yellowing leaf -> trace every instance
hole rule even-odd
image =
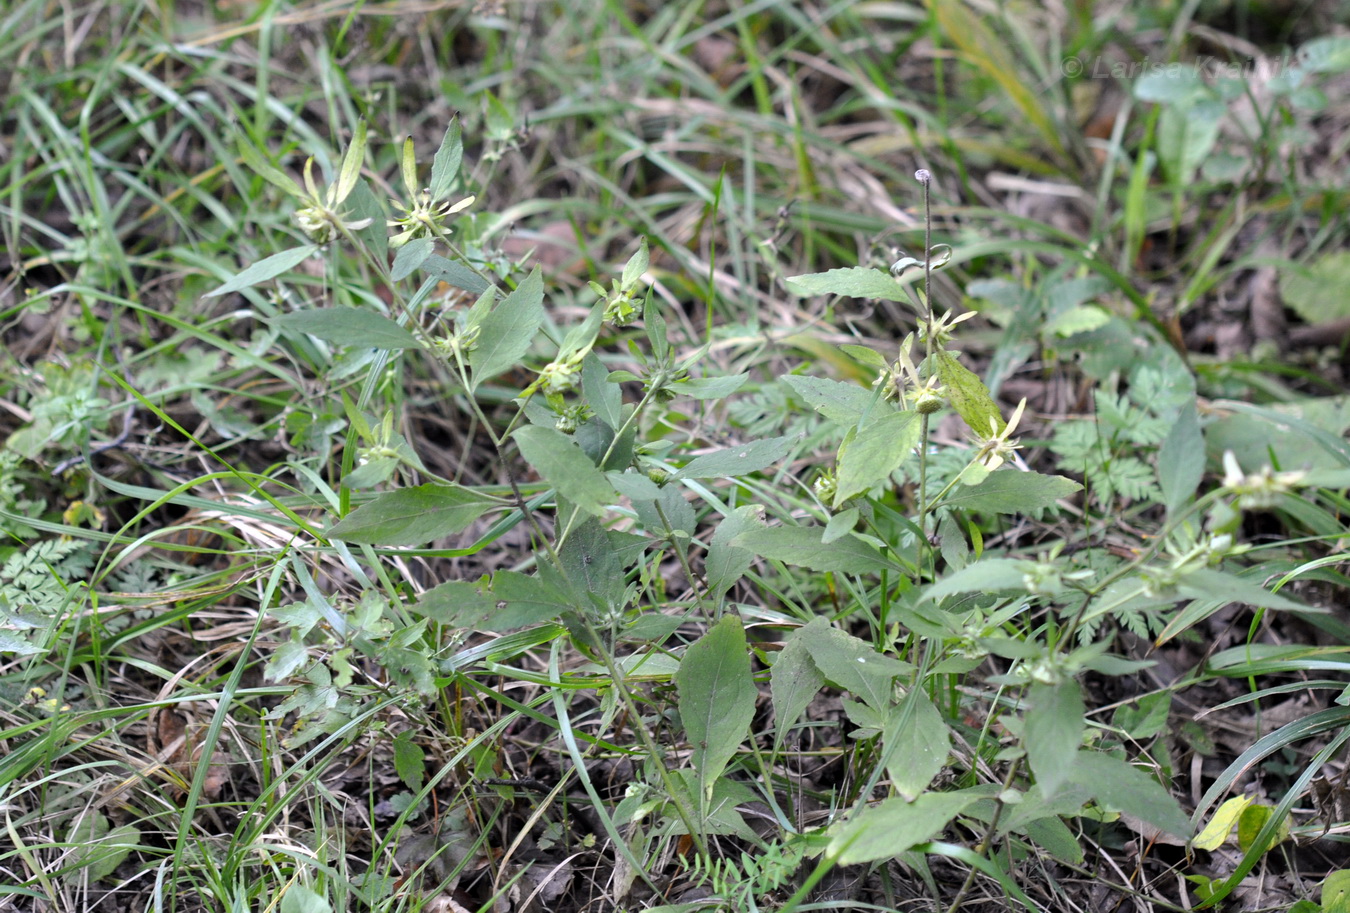
[[[1202,831],[1193,841],[1193,846],[1198,849],[1212,851],[1223,845],[1239,818],[1252,801],[1250,797],[1236,796],[1223,803]]]

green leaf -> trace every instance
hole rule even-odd
[[[687,650],[675,678],[679,694],[678,710],[692,748],[692,762],[699,779],[700,793],[705,803],[711,800],[714,786],[745,737],[754,714],[756,694],[744,629],[738,616],[728,614]]]
[[[1200,429],[1194,401],[1190,401],[1180,411],[1170,431],[1159,448],[1157,463],[1158,476],[1168,517],[1174,517],[1177,513],[1195,493],[1202,479],[1206,457],[1204,439]]]
[[[945,766],[951,743],[947,725],[922,688],[911,688],[902,701],[890,711],[883,737],[886,754],[886,769],[897,792],[908,801],[921,795]]]
[[[302,200],[306,198],[305,193],[293,179],[272,164],[261,151],[252,145],[241,131],[236,134],[236,147],[242,160],[251,170],[289,195]]]
[[[855,574],[897,570],[897,565],[883,556],[876,548],[851,535],[827,544],[822,541],[823,529],[815,527],[784,526],[747,530],[733,539],[731,545],[750,550],[761,557],[817,571]]]
[[[1301,269],[1291,269],[1283,271],[1280,278],[1280,291],[1285,303],[1309,324],[1328,322],[1350,316],[1350,301],[1344,291],[1350,286],[1350,251],[1333,251],[1322,255]]]
[[[846,824],[831,841],[827,853],[838,865],[853,865],[896,857],[935,837],[958,815],[984,795],[970,792],[926,793],[911,803],[899,798],[887,799],[875,806],[868,807]]]
[[[649,267],[650,258],[647,239],[644,235],[640,240],[639,248],[629,259],[624,268],[619,286],[625,290],[634,288]]]
[[[565,612],[576,608],[576,599],[553,581],[513,571],[496,571],[492,578],[493,613],[480,629],[495,632],[502,632],[531,626],[557,617]]]
[[[825,677],[816,666],[802,638],[790,638],[777,655],[770,672],[770,685],[775,717],[774,751],[778,750],[784,738],[817,695],[825,682]]]
[[[419,545],[460,532],[493,508],[500,506],[496,500],[485,497],[469,489],[451,485],[427,484],[381,494],[373,500],[351,512],[328,531],[328,536],[349,542],[388,546],[410,546]]]
[[[433,278],[476,295],[481,295],[491,287],[487,280],[467,266],[437,255],[431,255],[421,265],[422,270]]]
[[[1070,781],[1085,727],[1084,715],[1085,709],[1079,684],[1073,678],[1067,678],[1055,685],[1033,684],[1028,695],[1030,707],[1025,716],[1023,738],[1029,764],[1044,795],[1052,798],[1063,784]]]
[[[1239,817],[1237,834],[1239,849],[1245,854],[1252,852],[1258,835],[1275,810],[1272,806],[1261,804],[1253,804],[1243,810]],[[1266,852],[1289,836],[1289,817],[1287,813],[1272,835],[1269,844],[1257,850],[1258,854]]]
[[[357,124],[351,142],[348,146],[339,171],[334,198],[335,205],[343,203],[353,190],[359,177],[364,161],[368,129],[367,122],[362,118]]]
[[[409,789],[415,791],[421,789],[425,778],[425,754],[423,749],[412,740],[412,732],[407,729],[396,734],[393,740],[393,757],[395,772]]]
[[[1027,570],[1024,562],[1011,559],[984,558],[954,573],[944,576],[942,580],[927,589],[923,599],[937,601],[955,593],[980,592],[989,593],[1010,590],[1024,590]]]
[[[1068,828],[1059,817],[1047,817],[1028,822],[1025,827],[1025,833],[1037,844],[1057,859],[1070,865],[1081,865],[1085,859],[1082,847],[1073,831]]]
[[[1137,704],[1126,704],[1118,707],[1113,715],[1112,724],[1122,730],[1131,738],[1137,741],[1143,741],[1157,735],[1166,728],[1171,707],[1171,692],[1163,691],[1144,695],[1137,699]]]
[[[829,544],[847,535],[856,528],[861,512],[857,507],[853,507],[837,513],[831,514],[822,536],[822,544]]]
[[[790,435],[754,441],[740,446],[712,452],[696,457],[674,474],[673,479],[695,479],[725,477],[736,478],[764,469],[782,459],[797,441],[797,436]]]
[[[581,450],[573,438],[554,429],[538,426],[525,426],[518,429],[513,436],[525,460],[561,495],[588,513],[598,515],[617,499],[615,491],[603,474]]]
[[[1163,109],[1158,122],[1156,137],[1156,146],[1160,162],[1167,177],[1176,186],[1193,180],[1196,170],[1210,154],[1218,138],[1221,121],[1227,109],[1222,102],[1212,98],[1201,100],[1187,107],[1170,105]]]
[[[913,665],[880,653],[866,642],[833,627],[824,618],[818,617],[791,635],[788,642],[800,641],[806,648],[817,668],[830,682],[852,693],[874,710],[885,711],[891,707],[895,676],[911,674]]]
[[[999,408],[992,398],[987,388],[977,375],[965,368],[952,353],[944,350],[934,353],[938,378],[946,388],[949,401],[971,430],[982,437],[989,437],[994,432],[1002,432],[1006,425]]]
[[[735,375],[697,378],[677,382],[666,388],[673,394],[699,400],[712,400],[724,398],[741,389],[749,377],[748,372]]]
[[[132,825],[127,825],[111,828],[108,819],[101,813],[87,810],[72,824],[67,838],[72,847],[66,863],[70,866],[69,875],[81,880],[98,881],[110,876],[139,844],[140,831]]]
[[[625,578],[627,565],[631,563],[625,560],[624,553],[629,550],[642,551],[647,540],[640,536],[618,532],[608,532],[596,518],[589,518],[577,525],[559,549],[559,556],[566,578],[575,592],[589,599],[591,604],[601,606],[612,615],[624,607],[627,596]],[[541,565],[540,574],[547,579],[546,565]]]
[[[906,287],[884,271],[863,267],[851,267],[831,270],[823,273],[806,274],[787,278],[786,284],[789,291],[800,296],[808,296],[825,294],[912,303]]]
[[[1321,896],[1322,902],[1321,913],[1350,913],[1350,871],[1344,870],[1339,870],[1329,874],[1323,883]]]
[[[1079,752],[1073,767],[1072,780],[1090,791],[1099,803],[1132,815],[1175,837],[1187,839],[1192,830],[1187,818],[1174,798],[1152,778],[1138,768],[1116,757],[1096,751],[1085,750]]]
[[[294,312],[273,318],[271,322],[284,329],[308,334],[339,345],[392,349],[414,348],[419,346],[417,339],[406,329],[387,317],[369,310],[349,307],[334,307]]]
[[[1055,505],[1058,500],[1069,496],[1083,488],[1080,484],[1062,476],[1020,471],[1010,467],[991,472],[979,485],[962,487],[941,502],[942,506],[990,513],[1007,514],[1032,513]]]
[[[624,416],[622,412],[622,387],[608,379],[609,372],[594,353],[588,353],[582,362],[582,392],[584,401],[594,410],[596,416],[608,425],[611,430],[618,430],[624,423]]]
[[[502,373],[519,364],[531,345],[544,317],[543,300],[543,283],[541,271],[537,266],[525,280],[481,320],[479,341],[470,354],[469,361],[473,372],[472,386],[475,390],[483,382]]]
[[[317,245],[305,245],[277,253],[251,265],[215,289],[206,293],[203,297],[213,297],[242,290],[272,279],[291,270],[319,250]]]
[[[280,913],[332,913],[331,906],[325,898],[301,884],[292,882],[284,888],[285,893],[281,896]]]
[[[431,200],[439,203],[447,198],[460,169],[463,155],[462,128],[457,113],[452,118],[433,160],[429,188]]]
[[[496,599],[484,592],[477,582],[455,580],[444,582],[423,593],[409,609],[413,614],[420,615],[445,626],[456,628],[486,628],[497,613]]]
[[[839,451],[837,485],[834,507],[884,481],[912,454],[919,441],[921,427],[919,412],[890,412],[871,421],[860,431],[846,438]]]
[[[855,426],[873,404],[874,396],[873,391],[855,384],[802,375],[787,375],[780,378],[800,399],[830,420],[845,426]]]
[[[718,523],[710,542],[704,564],[709,598],[718,599],[740,580],[754,561],[755,555],[751,550],[733,545],[733,540],[744,531],[763,527],[763,508],[758,505],[744,505]]]
[[[411,240],[398,250],[391,268],[391,278],[395,281],[400,281],[410,275],[422,265],[432,253],[435,241],[430,237]]]
[[[1308,610],[1309,606],[1271,592],[1260,585],[1249,580],[1216,570],[1204,568],[1188,572],[1178,583],[1178,589],[1187,597],[1219,600],[1242,603],[1255,607],[1282,610]]]
[[[889,366],[884,356],[869,347],[852,344],[839,345],[840,350],[864,366],[879,372],[888,370]]]

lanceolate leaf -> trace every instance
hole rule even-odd
[[[469,357],[473,375],[472,384],[475,389],[483,382],[504,372],[518,364],[528,350],[543,319],[543,284],[541,270],[537,268],[510,294],[481,320],[479,338]]]
[[[744,575],[756,557],[752,551],[731,544],[739,534],[749,529],[763,527],[763,508],[757,505],[744,505],[718,523],[710,542],[704,564],[709,596],[714,599],[720,597]]]
[[[886,769],[897,792],[906,799],[913,800],[925,790],[944,767],[951,744],[949,731],[942,717],[929,699],[923,688],[912,688],[901,702],[891,709],[884,734],[883,742],[886,755]]]
[[[1044,796],[1053,797],[1062,784],[1070,780],[1085,726],[1084,716],[1085,710],[1080,687],[1076,680],[1067,677],[1056,685],[1034,684],[1029,693],[1030,708],[1024,720],[1024,738],[1028,761]]]
[[[1168,515],[1173,516],[1195,493],[1201,481],[1206,459],[1205,446],[1197,415],[1195,403],[1191,401],[1182,408],[1171,430],[1159,449],[1157,465],[1160,485]]]
[[[739,446],[713,452],[694,458],[675,474],[675,478],[688,478],[692,479],[722,477],[739,477],[766,468],[784,457],[798,438],[794,436],[784,436],[756,441]]]
[[[850,822],[832,839],[827,853],[840,865],[852,865],[896,857],[935,837],[960,813],[984,795],[972,792],[932,792],[920,796],[912,803],[900,798],[887,799],[875,806],[866,808]]]
[[[913,668],[909,663],[879,653],[864,641],[835,628],[823,618],[818,617],[789,637],[789,642],[801,642],[822,674],[836,685],[852,693],[874,710],[885,712],[891,707],[895,677],[912,672]]]
[[[728,614],[687,650],[675,678],[679,694],[678,709],[693,751],[692,762],[697,775],[704,804],[711,798],[714,786],[746,735],[754,713],[756,693],[744,631],[739,617]]]
[[[782,744],[783,739],[823,686],[825,678],[813,661],[803,639],[791,637],[778,654],[770,673],[770,684],[775,717],[775,749]]]
[[[418,341],[409,331],[387,317],[369,310],[346,307],[334,307],[294,312],[274,318],[272,322],[279,326],[311,335],[339,345],[358,346],[386,349],[401,349],[419,347]]]
[[[823,273],[808,274],[791,277],[786,280],[789,291],[802,296],[829,294],[850,297],[887,300],[907,303],[911,301],[905,287],[888,274],[880,270],[864,267],[852,267],[831,270]]]
[[[1167,833],[1184,839],[1189,837],[1192,829],[1188,820],[1175,799],[1156,781],[1141,769],[1119,758],[1097,751],[1085,750],[1080,752],[1074,764],[1073,780],[1090,791],[1100,803],[1139,818]]]
[[[251,265],[215,289],[206,293],[205,297],[213,297],[241,290],[268,281],[293,269],[319,249],[316,245],[306,245],[277,253]]]
[[[786,375],[780,381],[791,387],[798,397],[830,420],[843,425],[855,425],[873,404],[873,391],[856,385],[828,379],[802,375]]]
[[[433,160],[429,186],[430,196],[433,202],[443,201],[447,197],[460,169],[463,154],[462,129],[458,115],[454,115],[451,120]]]
[[[582,451],[572,438],[554,429],[538,426],[525,426],[515,432],[514,437],[522,456],[551,485],[563,496],[589,513],[598,514],[617,499],[616,493],[603,474]]]
[[[408,546],[419,545],[462,531],[492,508],[498,506],[498,502],[466,488],[450,485],[428,484],[385,493],[353,511],[328,531],[330,537],[350,542],[390,546]]]
[[[1067,497],[1083,488],[1080,484],[1062,476],[1053,476],[1032,472],[1025,472],[1012,468],[1005,468],[989,474],[983,482],[973,487],[962,487],[942,501],[943,506],[1001,514],[1031,513],[1054,505],[1059,499]]]
[[[1007,426],[999,408],[992,398],[987,388],[977,375],[965,368],[953,354],[944,350],[934,354],[939,378],[946,388],[951,405],[974,432],[983,437],[1002,431]]]
[[[838,507],[845,501],[888,479],[914,451],[920,436],[920,415],[916,412],[883,412],[841,447],[838,463],[837,491],[833,506]]]
[[[748,530],[735,538],[731,544],[749,550],[762,557],[822,572],[867,573],[898,569],[897,565],[883,557],[877,549],[850,535],[827,544],[822,543],[823,528],[784,526]]]

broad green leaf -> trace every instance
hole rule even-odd
[[[525,426],[518,429],[513,436],[524,459],[561,495],[588,513],[599,515],[616,500],[616,493],[603,474],[585,454],[571,437],[553,429],[540,426]]]
[[[457,114],[452,117],[438,149],[434,156],[430,177],[429,192],[432,201],[439,202],[447,198],[460,169],[463,155],[462,126]]]
[[[962,365],[954,354],[944,350],[934,353],[938,376],[947,391],[949,401],[971,430],[982,437],[989,437],[992,433],[1001,432],[1007,426],[999,408],[980,378]]]
[[[479,583],[470,581],[447,581],[423,593],[409,609],[414,614],[422,616],[440,624],[456,628],[487,628],[497,613],[497,605],[493,595],[485,592]]]
[[[527,627],[555,618],[564,612],[575,608],[575,599],[555,582],[513,571],[498,571],[493,574],[491,593],[495,611],[480,627],[484,630],[499,632]]]
[[[697,479],[723,477],[736,478],[764,469],[782,459],[797,441],[797,436],[790,435],[754,441],[740,446],[712,452],[696,457],[678,471],[673,478]]]
[[[369,220],[369,224],[354,231],[355,237],[365,245],[376,260],[380,262],[387,262],[389,231],[386,224],[386,212],[381,201],[377,199],[371,191],[367,182],[363,180],[358,182],[352,193],[347,198],[344,216],[354,222]]]
[[[865,267],[852,267],[831,270],[823,273],[806,274],[787,278],[786,284],[789,291],[800,296],[811,296],[824,294],[910,303],[911,299],[905,287],[884,271]]]
[[[296,882],[291,882],[284,889],[280,904],[280,913],[332,913],[332,909],[329,903],[323,896]]]
[[[831,420],[844,426],[855,426],[873,404],[873,391],[855,384],[803,375],[787,375],[780,378],[805,403]]]
[[[1271,816],[1275,809],[1271,806],[1262,804],[1253,804],[1243,810],[1239,817],[1237,834],[1239,849],[1245,854],[1252,851],[1259,833]],[[1270,843],[1257,852],[1264,852],[1288,838],[1290,830],[1290,820],[1287,813],[1270,838]]]
[[[880,554],[876,548],[851,535],[827,544],[822,541],[823,529],[816,527],[782,526],[747,530],[732,540],[732,545],[749,550],[762,557],[817,571],[857,574],[897,570],[897,565]]]
[[[280,327],[314,336],[339,345],[391,349],[415,348],[419,346],[417,339],[406,329],[387,317],[370,310],[347,307],[334,307],[294,312],[273,318],[271,322]]]
[[[851,344],[839,345],[840,350],[864,366],[879,372],[888,370],[889,366],[884,356],[869,347]]]
[[[469,359],[473,374],[472,385],[474,390],[485,381],[510,369],[518,364],[529,349],[543,320],[543,283],[541,271],[537,266],[515,289],[481,320],[478,343],[470,353]]]
[[[1344,291],[1350,286],[1350,251],[1327,252],[1298,270],[1292,269],[1282,271],[1280,278],[1280,291],[1284,302],[1309,324],[1324,323],[1350,316],[1350,303]]]
[[[1058,817],[1047,817],[1028,822],[1024,829],[1027,836],[1057,859],[1070,865],[1081,865],[1084,860],[1084,852],[1074,832]]]
[[[1220,600],[1242,603],[1255,607],[1282,610],[1309,610],[1308,606],[1271,592],[1255,582],[1216,570],[1203,568],[1188,572],[1178,583],[1178,590],[1187,597]]]
[[[572,531],[559,550],[559,556],[566,578],[575,592],[613,613],[623,608],[626,596],[625,572],[627,567],[633,562],[625,560],[623,542],[635,543],[640,553],[647,540],[643,537],[632,534],[607,531],[597,518],[588,518]],[[549,574],[541,565],[540,575],[548,580]]]
[[[435,243],[434,239],[428,237],[411,240],[398,250],[391,268],[391,278],[395,281],[400,281],[410,275],[422,265],[432,253]]]
[[[908,801],[921,795],[945,766],[951,743],[947,725],[922,688],[911,688],[902,701],[890,711],[883,737],[887,772],[896,791]]]
[[[1067,497],[1083,488],[1080,484],[1062,476],[1045,475],[1037,472],[1024,472],[1010,467],[991,472],[979,485],[961,487],[942,501],[942,506],[992,513],[1007,514],[1030,513],[1054,506],[1059,499]]]
[[[884,711],[891,707],[895,676],[911,674],[913,667],[908,663],[879,653],[864,641],[835,628],[823,618],[818,617],[791,635],[788,642],[800,641],[806,648],[817,668],[829,681],[853,694],[874,710]]]
[[[1135,741],[1143,741],[1157,735],[1166,728],[1171,707],[1171,692],[1163,691],[1141,696],[1136,703],[1125,704],[1117,708],[1112,718],[1112,725],[1119,728]]]
[[[1090,790],[1099,803],[1134,816],[1175,837],[1186,839],[1192,831],[1187,818],[1174,798],[1149,775],[1128,762],[1098,751],[1085,750],[1079,752],[1073,767],[1072,777],[1075,782]]]
[[[856,506],[831,515],[828,521],[822,536],[822,543],[827,545],[849,534],[857,525],[861,512]]]
[[[213,297],[242,290],[270,280],[291,270],[318,251],[318,245],[305,245],[274,254],[249,266],[215,289],[206,293],[203,297]]]
[[[924,599],[936,601],[956,593],[977,592],[992,592],[1025,589],[1027,569],[1025,562],[1010,559],[984,558],[954,573],[944,576],[942,580],[927,589],[924,594]]]
[[[1339,870],[1329,874],[1323,883],[1321,898],[1322,902],[1321,913],[1350,913],[1350,871],[1344,870]]]
[[[482,295],[491,287],[487,280],[467,266],[434,254],[427,258],[421,265],[423,271],[438,280],[476,295]]]
[[[755,555],[751,550],[733,545],[733,540],[743,532],[763,526],[763,508],[758,505],[744,505],[718,523],[711,539],[704,564],[709,598],[718,599],[740,580],[754,561]]]
[[[1240,795],[1230,798],[1220,805],[1207,825],[1192,841],[1192,846],[1197,849],[1212,851],[1217,849],[1224,844],[1242,814],[1253,801],[1251,796]]]
[[[781,746],[784,738],[807,708],[825,683],[825,677],[815,665],[803,640],[791,637],[779,652],[770,672],[770,686],[775,718],[775,733],[774,742],[775,752]]]
[[[1079,683],[1071,677],[1055,685],[1033,684],[1028,695],[1030,707],[1025,714],[1023,736],[1028,762],[1045,796],[1054,796],[1062,785],[1070,780],[1085,726],[1084,716],[1085,710]]]
[[[675,678],[679,696],[678,708],[692,751],[692,764],[697,774],[704,805],[712,798],[714,786],[746,736],[755,711],[756,691],[743,627],[738,616],[728,614],[687,650]]]
[[[412,730],[405,730],[396,734],[393,740],[393,761],[396,774],[411,791],[421,790],[425,777],[425,752],[419,745],[412,741]]]
[[[741,389],[749,378],[748,372],[735,375],[689,379],[672,384],[667,389],[673,394],[699,400],[710,400],[721,399]]]
[[[619,429],[624,423],[624,416],[622,412],[622,387],[608,379],[609,372],[594,353],[588,353],[582,363],[582,393],[584,400],[594,411],[596,416],[614,430]]]
[[[1175,184],[1185,184],[1193,179],[1197,168],[1204,162],[1216,143],[1222,118],[1226,112],[1226,106],[1218,100],[1212,98],[1199,101],[1187,107],[1169,105],[1163,109],[1158,121],[1156,145],[1160,162],[1167,177]]]
[[[1202,479],[1206,459],[1204,439],[1201,433],[1194,400],[1181,409],[1172,428],[1159,448],[1157,466],[1160,485],[1168,516],[1173,518],[1195,493]]]
[[[110,876],[139,844],[140,831],[132,825],[123,825],[112,829],[108,820],[102,813],[85,810],[70,828],[68,840],[71,845],[70,853],[66,860],[69,876],[81,880],[98,881]]]
[[[451,485],[427,484],[384,493],[350,513],[328,531],[328,536],[349,542],[388,546],[408,546],[421,545],[462,531],[492,508],[500,506],[498,502],[463,487]]]
[[[1209,94],[1209,89],[1199,76],[1197,68],[1179,66],[1160,68],[1142,75],[1133,83],[1133,93],[1138,100],[1177,106],[1185,108]]]
[[[899,798],[886,799],[877,805],[865,808],[831,840],[827,853],[839,865],[853,865],[896,857],[936,837],[954,818],[984,795],[965,791],[944,793],[926,793],[911,803]]]
[[[921,427],[919,412],[889,412],[881,415],[870,422],[841,446],[838,461],[837,490],[833,506],[838,507],[847,500],[888,479],[914,451],[919,441]]]

